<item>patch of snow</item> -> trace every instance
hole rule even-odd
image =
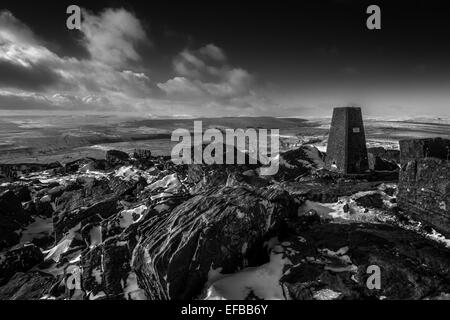
[[[147,297],[144,290],[140,288],[137,282],[137,277],[135,273],[134,272],[130,272],[127,278],[126,283],[124,287],[124,295],[125,299],[130,300],[147,300]]]
[[[97,283],[97,284],[101,284],[102,282],[102,272],[99,267],[94,267],[96,268],[92,269],[91,275],[92,275]]]
[[[151,192],[159,188],[161,188],[165,190],[165,192],[170,192],[175,191],[182,186],[181,182],[180,182],[176,173],[173,174],[169,175],[168,175],[161,179],[147,186],[145,189],[146,190]]]
[[[56,262],[59,262],[61,255],[65,253],[69,250],[71,244],[76,235],[76,232],[80,230],[81,226],[81,224],[80,224],[75,227],[69,230],[69,231],[60,241],[57,245],[50,249],[42,252],[46,255],[45,256],[44,260],[50,260],[50,259]]]
[[[96,294],[93,294],[91,291],[88,295],[88,299],[91,300],[96,300],[100,298],[106,297],[106,295],[104,291],[100,291]]]
[[[99,224],[98,226],[94,226],[90,229],[89,233],[90,243],[90,247],[91,249],[98,245],[102,243],[102,228]]]
[[[330,289],[323,289],[314,293],[313,298],[313,299],[318,300],[335,300],[341,296],[341,293],[334,291]]]
[[[119,221],[120,227],[125,229],[129,227],[129,226],[142,220],[145,216],[145,211],[147,210],[147,206],[143,205],[142,205],[135,208],[127,210],[125,210],[119,213],[118,218],[119,216]]]
[[[427,233],[427,237],[435,241],[439,242],[443,244],[448,248],[450,248],[450,239],[445,238],[442,234],[438,233],[436,230],[432,229],[432,233],[428,234]]]
[[[206,300],[243,300],[251,293],[262,299],[275,300],[285,299],[282,287],[280,283],[280,279],[283,275],[283,270],[284,266],[290,263],[288,259],[284,258],[284,250],[282,246],[275,246],[271,252],[270,257],[270,262],[261,266],[244,269],[234,274],[226,275],[212,283],[207,290],[207,295]]]

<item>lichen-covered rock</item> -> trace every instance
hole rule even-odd
[[[262,248],[262,240],[269,230],[279,228],[287,217],[296,214],[297,206],[294,200],[287,193],[277,189],[253,190],[241,186],[215,189],[189,199],[170,212],[148,219],[140,228],[140,239],[133,253],[133,267],[148,296],[153,299],[191,299],[199,295],[208,278],[208,273],[213,269],[221,268],[228,274],[246,266],[246,258],[256,248]]]

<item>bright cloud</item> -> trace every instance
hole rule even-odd
[[[175,114],[208,115],[226,114],[232,109],[239,111],[260,108],[265,102],[256,95],[254,77],[246,70],[231,65],[224,51],[216,45],[209,44],[195,50],[185,49],[174,57],[173,62],[174,77],[158,84],[153,81],[146,68],[141,67],[142,58],[138,51],[139,45],[152,44],[142,24],[134,14],[124,9],[107,9],[98,14],[83,10],[82,43],[91,56],[86,59],[60,56],[54,52],[26,25],[20,21],[9,11],[0,11],[0,109],[32,109],[134,111],[150,113],[160,116]]]

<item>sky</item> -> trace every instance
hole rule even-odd
[[[42,1],[32,2],[3,0],[0,4],[0,112],[23,112],[50,114],[55,112],[80,113],[125,113],[157,118],[178,117],[263,116],[296,117],[315,117],[330,116],[333,106],[360,105],[365,116],[397,119],[420,116],[450,118],[450,11],[443,1],[359,1],[343,0],[327,1],[215,2],[207,1],[158,3],[153,1],[58,1]],[[66,26],[66,7],[77,3],[82,9],[82,30],[69,30]],[[366,26],[366,7],[376,3],[381,9],[381,30],[368,30]]]

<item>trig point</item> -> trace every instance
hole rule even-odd
[[[363,173],[369,169],[367,152],[364,128],[361,110],[359,107],[345,107],[341,108],[334,108],[332,121],[328,141],[325,168],[329,170],[345,174],[352,174]]]

